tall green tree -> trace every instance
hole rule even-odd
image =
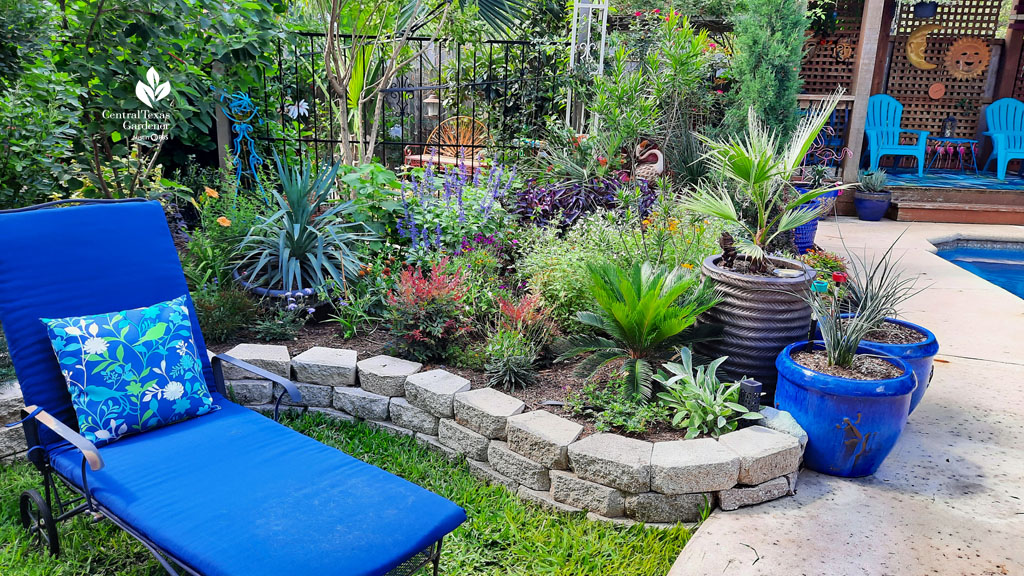
[[[735,133],[745,131],[749,109],[753,108],[757,116],[784,138],[790,134],[797,124],[797,98],[802,82],[799,76],[808,21],[806,17],[807,0],[744,0],[739,3],[735,19],[732,72],[736,86],[732,105],[726,116],[726,128]]]

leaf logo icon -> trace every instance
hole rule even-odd
[[[168,96],[170,92],[170,86],[169,82],[160,83],[160,76],[152,66],[146,74],[146,82],[141,81],[137,82],[135,92],[140,101],[148,107],[153,108],[154,103],[159,101]]]

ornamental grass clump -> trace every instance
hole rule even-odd
[[[790,139],[783,141],[775,129],[769,128],[752,107],[749,111],[747,132],[742,136],[720,140],[699,136],[708,149],[705,158],[712,171],[721,175],[721,181],[702,181],[694,194],[682,202],[685,208],[707,216],[720,218],[734,229],[735,245],[740,254],[747,256],[749,263],[748,273],[767,274],[772,268],[768,255],[769,246],[782,235],[819,217],[821,209],[808,209],[803,205],[824,194],[844,187],[827,185],[799,194],[791,183],[792,176],[799,170],[805,156],[834,110],[843,91],[838,90],[804,115]]]
[[[551,339],[557,332],[554,322],[549,319],[549,311],[541,305],[540,297],[534,295],[526,295],[517,300],[499,299],[499,308],[500,318],[492,334],[488,339],[485,350],[487,358],[485,365],[489,387],[500,386],[507,390],[526,387],[536,382],[536,362],[545,352]]]
[[[637,262],[628,270],[611,263],[590,265],[591,288],[598,307],[597,312],[580,312],[577,317],[580,323],[595,330],[598,334],[585,334],[570,336],[561,342],[564,352],[559,356],[558,362],[587,353],[592,353],[575,369],[579,377],[590,377],[602,366],[617,360],[623,361],[622,371],[626,376],[627,388],[633,396],[646,400],[651,398],[653,371],[650,363],[664,359],[666,353],[680,346],[717,335],[720,327],[710,325],[694,326],[697,316],[716,305],[718,298],[711,283],[682,268],[665,268]]]

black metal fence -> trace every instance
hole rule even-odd
[[[436,154],[436,138],[443,132],[458,144],[459,154],[469,158],[485,155],[488,161],[499,161],[533,146],[549,118],[564,116],[564,90],[567,81],[568,49],[565,43],[501,40],[490,40],[465,44],[442,39],[412,37],[406,50],[411,61],[403,68],[389,87],[385,88],[374,155],[389,167],[403,164],[409,156]],[[349,96],[335,94],[328,85],[323,66],[325,35],[316,33],[293,33],[286,39],[278,40],[275,66],[262,73],[262,94],[253,94],[265,121],[256,128],[257,139],[281,151],[318,163],[337,156],[337,148],[341,141],[338,98]],[[366,62],[367,78],[376,79],[377,62]],[[354,133],[349,144],[363,147],[367,142]],[[471,139],[466,126],[473,126],[481,138]],[[373,114],[373,101],[358,113]],[[373,124],[367,115],[365,125]]]

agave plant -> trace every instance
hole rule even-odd
[[[743,137],[720,140],[698,136],[707,148],[705,159],[711,170],[721,176],[722,182],[702,181],[693,195],[683,201],[683,207],[705,215],[720,218],[742,232],[736,235],[736,246],[739,252],[749,257],[751,273],[770,270],[766,247],[779,236],[819,217],[820,209],[809,210],[802,205],[830,191],[847,187],[825,185],[798,195],[790,181],[833,112],[843,91],[838,90],[804,115],[796,130],[787,142],[782,142],[775,131],[767,127],[751,108],[748,114],[748,131]],[[748,204],[749,210],[741,209]]]
[[[340,162],[313,173],[307,163],[297,168],[288,168],[275,156],[282,192],[271,191],[279,210],[255,224],[240,244],[240,256],[235,268],[246,281],[257,286],[291,291],[319,287],[332,280],[342,285],[344,278],[355,278],[362,263],[352,248],[356,242],[372,240],[373,236],[362,223],[346,223],[342,216],[350,207],[351,202],[330,203]]]
[[[646,400],[651,398],[652,362],[664,359],[665,353],[684,344],[717,336],[721,327],[713,325],[693,326],[697,316],[715,305],[719,301],[712,285],[682,268],[667,268],[639,262],[627,270],[611,263],[588,266],[593,294],[599,307],[598,312],[580,312],[577,316],[580,323],[595,328],[599,335],[575,335],[561,341],[560,347],[567,348],[556,361],[561,361],[586,353],[593,353],[575,369],[579,377],[590,377],[601,367],[615,360],[624,360],[623,370],[626,374],[628,388],[633,395]]]
[[[664,364],[667,372],[654,376],[666,391],[658,394],[659,400],[673,412],[672,425],[677,428],[686,428],[686,439],[694,438],[700,435],[709,435],[713,437],[735,430],[742,419],[756,420],[763,417],[758,413],[750,411],[738,402],[739,383],[723,384],[715,374],[719,366],[727,357],[718,358],[705,367],[701,366],[694,369],[690,350],[683,348],[679,350],[680,362]]]

